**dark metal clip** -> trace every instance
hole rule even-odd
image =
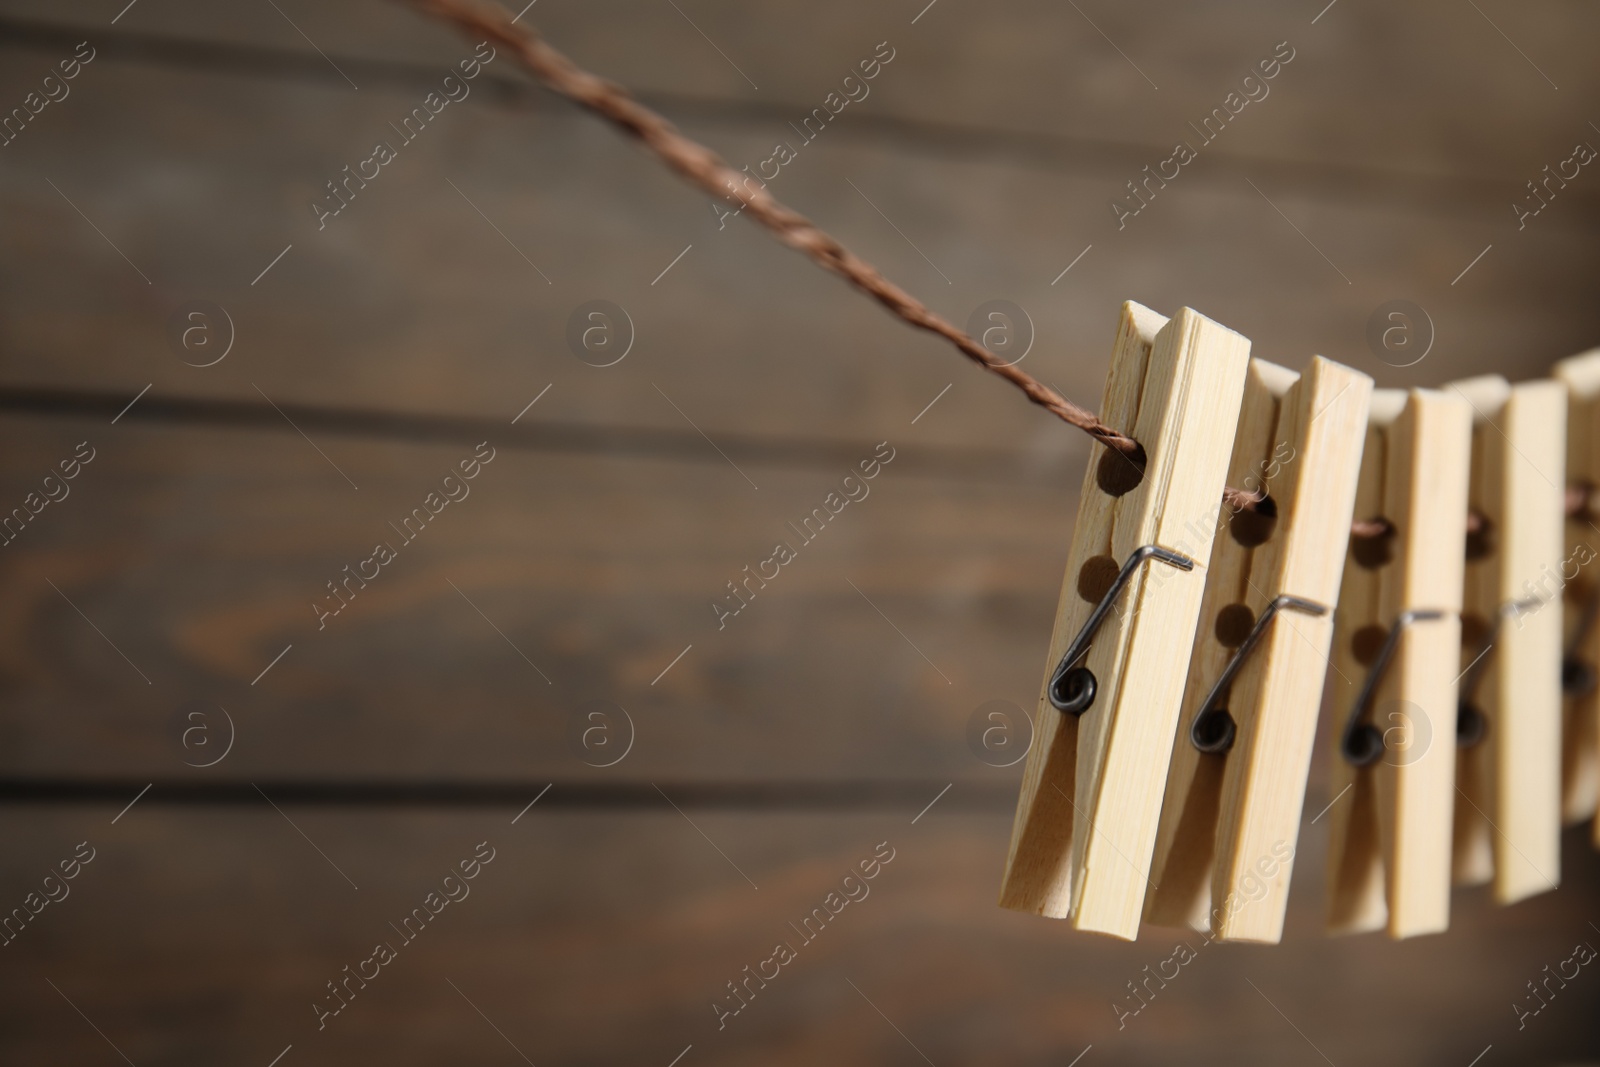
[[[1594,665],[1579,657],[1579,652],[1600,613],[1600,588],[1596,588],[1586,601],[1562,663],[1562,689],[1565,696],[1578,697],[1586,695],[1596,687],[1597,673]]]
[[[1093,638],[1118,596],[1144,561],[1153,558],[1186,571],[1193,570],[1194,561],[1184,555],[1152,545],[1144,545],[1132,553],[1067,650],[1052,675],[1047,691],[1049,702],[1058,710],[1074,716],[1083,714],[1094,703],[1098,683],[1087,666],[1073,666],[1087,654]]]
[[[1468,748],[1480,743],[1487,730],[1487,718],[1473,700],[1477,685],[1485,668],[1489,652],[1495,645],[1499,630],[1506,618],[1519,616],[1540,606],[1543,602],[1536,598],[1503,602],[1497,610],[1477,655],[1464,672],[1459,694],[1456,736],[1458,747]]]
[[[1401,614],[1389,632],[1366,678],[1348,719],[1341,741],[1341,751],[1347,761],[1357,767],[1366,767],[1377,761],[1384,751],[1383,735],[1376,726],[1363,720],[1387,666],[1392,657],[1404,629],[1416,622],[1433,621],[1446,617],[1447,612],[1435,609],[1414,609]]]
[[[1198,751],[1208,754],[1225,754],[1231,747],[1236,737],[1236,722],[1222,703],[1229,693],[1233,680],[1277,613],[1286,608],[1316,616],[1326,615],[1329,609],[1321,604],[1286,594],[1275,598],[1263,611],[1201,704],[1190,729],[1190,741]]]

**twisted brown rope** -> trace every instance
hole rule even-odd
[[[596,113],[639,140],[673,170],[715,198],[741,205],[778,239],[844,279],[908,323],[947,339],[970,359],[1021,388],[1032,401],[1111,448],[1132,456],[1140,450],[1136,442],[1025,372],[1007,364],[961,330],[896,285],[803,216],[777,201],[764,187],[752,187],[750,180],[706,147],[684,137],[667,119],[638,103],[623,87],[583,70],[548,44],[533,30],[514,25],[510,14],[498,6],[467,0],[411,0],[418,9],[450,21],[474,39],[485,38],[506,49],[550,88]]]
[[[584,70],[542,40],[536,31],[518,26],[503,8],[476,0],[408,0],[420,10],[456,24],[470,38],[486,38],[504,47],[551,89],[594,112],[640,141],[672,169],[714,197],[744,207],[780,240],[841,277],[911,325],[946,338],[968,358],[1018,386],[1032,401],[1111,448],[1133,457],[1143,452],[1137,441],[1105,424],[1096,414],[1080,407],[1028,374],[998,358],[971,337],[893,283],[813,223],[774,198],[763,185],[752,188],[749,180],[708,148],[682,135],[668,120],[637,102],[624,87]],[[1224,487],[1223,503],[1234,511],[1256,511],[1266,498],[1262,493]],[[1357,537],[1382,537],[1394,528],[1385,518],[1353,521],[1352,534]],[[1569,491],[1566,507],[1568,515],[1583,511],[1588,493]],[[1470,514],[1469,531],[1481,526],[1481,515]]]

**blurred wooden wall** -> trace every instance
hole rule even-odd
[[[0,909],[18,906],[84,840],[96,858],[0,952],[0,1058],[9,1063],[505,1063],[964,1063],[1469,1064],[1571,1062],[1600,1054],[1588,972],[1520,1030],[1511,1005],[1594,930],[1600,863],[1577,830],[1568,835],[1561,889],[1505,910],[1461,892],[1448,934],[1405,943],[1320,936],[1326,753],[1317,753],[1284,945],[1210,947],[1121,1030],[1113,1005],[1185,936],[1161,929],[1115,944],[994,907],[1019,767],[990,767],[968,744],[973,712],[989,700],[1034,706],[1086,441],[932,339],[913,333],[740,218],[729,222],[630,143],[529,84],[501,55],[322,230],[309,206],[469,55],[472,44],[392,3],[6,2],[0,6],[0,105],[18,106],[85,40],[95,56],[0,152],[0,505],[18,505],[85,440],[96,458],[0,552]],[[525,17],[583,65],[624,83],[737,165],[756,164],[884,41],[894,57],[771,188],[958,324],[992,298],[1025,308],[1036,330],[1024,367],[1083,403],[1097,404],[1118,304],[1190,305],[1253,338],[1257,355],[1293,366],[1318,352],[1401,386],[1496,372],[1523,379],[1600,340],[1600,179],[1588,167],[1520,230],[1511,205],[1594,128],[1596,12],[1568,3],[1181,5],[576,3],[542,0]],[[719,1030],[715,1001],[883,841],[896,856],[815,943]],[[1108,205],[1283,42],[1295,57],[1198,157],[1120,229]],[[496,458],[322,630],[311,605],[485,439]],[[885,440],[896,458],[722,630],[711,604]],[[497,857],[321,1031],[313,1005],[483,840]],[[569,317],[593,299],[623,307],[636,335],[625,360],[602,369],[568,350]],[[1424,308],[1435,336],[1419,364],[1389,367],[1365,341],[1370,314],[1397,298]],[[226,309],[235,343],[213,367],[173,346],[169,320],[198,299]]]

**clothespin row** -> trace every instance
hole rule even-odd
[[[1558,364],[1556,380],[1512,385],[1497,377],[1470,379],[1439,390],[1373,390],[1371,378],[1317,356],[1301,374],[1248,357],[1248,341],[1186,308],[1170,321],[1132,302],[1124,306],[1101,411],[1108,424],[1129,430],[1144,451],[1131,457],[1097,442],[1085,478],[1001,892],[1001,906],[1067,919],[1074,927],[1132,939],[1143,921],[1206,930],[1215,940],[1279,941],[1325,681],[1331,690],[1328,921],[1331,933],[1386,929],[1396,938],[1446,929],[1452,884],[1488,884],[1503,905],[1557,886],[1560,822],[1593,816],[1600,770],[1600,581],[1576,582],[1563,537],[1579,552],[1600,530],[1570,507],[1568,482],[1600,483],[1600,368],[1600,350]],[[1246,489],[1254,508],[1223,506],[1223,484]]]

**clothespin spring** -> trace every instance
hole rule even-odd
[[[1053,672],[1047,692],[1051,704],[1059,711],[1075,716],[1083,714],[1093,704],[1097,690],[1097,682],[1092,672],[1085,666],[1075,666],[1088,652],[1094,635],[1123,589],[1144,560],[1153,558],[1185,571],[1193,570],[1194,561],[1187,556],[1153,545],[1144,545],[1130,555]]]
[[[1316,616],[1326,615],[1329,608],[1315,602],[1285,594],[1274,599],[1263,611],[1205,698],[1191,726],[1190,741],[1198,751],[1208,754],[1223,754],[1231,748],[1236,734],[1236,723],[1223,703],[1228,694],[1233,680],[1277,613],[1286,608]]]
[[[1397,648],[1403,629],[1417,622],[1440,620],[1448,613],[1437,609],[1412,609],[1401,614],[1391,629],[1370,669],[1348,719],[1341,741],[1341,751],[1347,761],[1357,767],[1366,767],[1377,761],[1385,749],[1383,734],[1374,725],[1363,721],[1387,666]]]
[[[1473,700],[1477,684],[1484,670],[1488,654],[1495,644],[1499,630],[1506,618],[1518,616],[1539,606],[1542,602],[1536,598],[1503,602],[1496,612],[1479,652],[1464,674],[1460,694],[1456,727],[1457,747],[1470,748],[1482,740],[1487,730],[1488,719]]]
[[[1579,652],[1600,611],[1600,587],[1588,597],[1585,603],[1569,647],[1562,661],[1562,691],[1568,697],[1584,696],[1595,688],[1597,678],[1595,666],[1579,657]]]

